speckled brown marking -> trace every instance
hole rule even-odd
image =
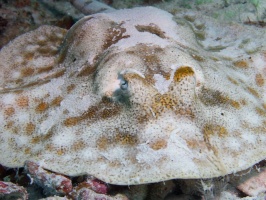
[[[102,111],[98,113],[100,118],[102,119],[106,119],[111,117],[115,115],[117,111],[113,109],[106,108],[102,110],[100,110]]]
[[[260,97],[259,93],[253,88],[249,87],[247,87],[247,89],[249,92],[250,93],[254,96],[258,98]]]
[[[36,44],[40,46],[44,46],[47,45],[48,39],[46,36],[45,38],[39,39],[36,41]]]
[[[40,113],[43,112],[49,108],[49,107],[48,103],[44,102],[39,103],[36,107],[35,110],[35,111]]]
[[[247,62],[243,60],[238,60],[240,61],[236,61],[232,64],[236,67],[245,69],[248,68],[248,63]]]
[[[123,145],[128,145],[133,146],[137,144],[138,143],[138,139],[137,135],[128,133],[123,133],[118,131],[116,135],[115,134],[114,142],[117,143],[117,142]]]
[[[35,72],[34,68],[30,67],[26,67],[21,69],[21,74],[23,77],[27,77],[32,75],[33,73],[34,75],[34,70]]]
[[[213,152],[217,157],[218,155],[218,153],[216,148],[210,142],[210,137],[214,135],[217,135],[219,137],[224,137],[228,135],[228,133],[225,127],[218,125],[210,124],[206,124],[203,128],[202,130],[203,134],[204,141],[208,150],[214,151]]]
[[[162,94],[156,94],[153,99],[153,102],[151,107],[155,115],[157,116],[161,113],[165,111],[165,109],[175,110],[175,106],[178,104],[177,99],[176,99],[169,94],[165,94],[161,95]]]
[[[240,103],[234,100],[228,99],[229,102],[231,106],[232,106],[237,109],[240,109]]]
[[[15,113],[15,109],[12,107],[8,107],[4,110],[4,114],[8,117],[11,116]]]
[[[139,124],[144,124],[142,123],[148,122],[148,121],[150,117],[148,114],[143,114],[145,115],[140,115],[136,116],[137,118],[137,120]]]
[[[188,147],[192,149],[196,149],[199,145],[199,141],[194,139],[193,139],[188,140],[187,138],[186,142]]]
[[[263,117],[266,117],[266,113],[265,109],[257,107],[254,109],[256,109],[256,113]]]
[[[131,81],[129,80],[135,79],[144,83],[146,83],[145,80],[146,79],[142,77],[138,74],[134,73],[125,73],[123,76],[123,78],[127,81]]]
[[[51,102],[50,106],[60,106],[60,104],[63,99],[63,97],[59,96],[58,96],[54,98]]]
[[[208,88],[203,87],[201,90],[200,94],[199,96],[202,102],[207,106],[212,106],[218,104],[224,104],[226,102],[226,98],[224,97],[220,91],[216,90],[206,89]]]
[[[127,51],[128,54],[131,54],[136,55],[141,58],[144,62],[146,67],[147,67],[145,71],[145,80],[151,84],[154,84],[155,82],[153,79],[154,74],[159,74],[163,76],[164,78],[168,80],[170,77],[170,72],[166,72],[161,69],[161,65],[162,65],[159,57],[164,55],[160,55],[164,53],[164,52],[162,48],[155,46],[146,46],[142,44],[138,44],[133,50]]]
[[[54,73],[49,76],[45,77],[48,79],[57,78],[64,75],[64,74],[66,70],[64,69],[62,69]]]
[[[7,121],[5,127],[7,129],[11,129],[14,125],[14,121]]]
[[[109,167],[114,168],[121,167],[122,165],[120,161],[118,160],[113,161],[109,162]]]
[[[72,144],[71,149],[71,150],[76,152],[77,151],[84,149],[86,147],[86,143],[82,140],[78,141],[76,141]]]
[[[227,79],[232,83],[235,85],[239,85],[239,84],[236,80],[231,77],[227,76]]]
[[[119,114],[121,110],[120,106],[104,98],[103,98],[101,102],[98,104],[94,106],[89,107],[87,111],[82,114],[82,115],[74,117],[70,117],[64,120],[64,125],[69,127],[70,126],[74,126],[81,122],[82,121],[87,119],[88,120],[106,119],[112,117]]]
[[[106,150],[108,146],[109,144],[110,146],[110,139],[109,138],[105,136],[101,136],[97,141],[96,144],[97,148],[101,150]]]
[[[47,45],[39,47],[37,51],[43,56],[53,56],[57,54],[58,53],[58,49],[51,48],[51,46]]]
[[[68,94],[75,89],[76,86],[74,84],[70,84],[72,85],[67,86],[67,92]]]
[[[93,66],[89,65],[87,66],[80,71],[77,75],[78,77],[81,76],[88,76],[94,74],[97,68],[95,67],[97,66]]]
[[[19,96],[16,100],[16,104],[20,107],[22,108],[30,106],[29,105],[29,100],[27,96]]]
[[[63,123],[64,123],[64,125],[68,127],[77,125],[81,120],[81,118],[77,117],[70,117],[66,119],[65,119]]]
[[[203,127],[203,131],[204,137],[208,137],[208,138],[212,135],[218,135],[220,137],[224,137],[228,135],[228,132],[226,128],[220,125],[208,124]]]
[[[157,139],[157,140],[153,142],[149,145],[153,150],[157,150],[164,149],[167,147],[167,141],[164,139]]]
[[[34,57],[34,52],[24,52],[26,53],[22,56],[24,56],[24,60],[31,61]]]
[[[188,76],[194,76],[194,72],[191,67],[186,66],[182,66],[176,70],[174,75],[174,79],[172,79],[176,82],[179,82],[184,78]]]
[[[106,35],[105,42],[103,46],[103,48],[104,50],[111,46],[111,45],[115,44],[120,40],[124,38],[128,38],[129,36],[130,35],[125,35],[126,29],[121,27],[122,24],[118,24],[113,22],[112,21],[111,26],[107,31],[108,35]]]
[[[219,104],[230,105],[235,108],[238,109],[241,107],[240,103],[237,101],[231,99],[227,96],[224,96],[220,91],[216,90],[208,89],[204,87],[203,87],[199,96],[199,97],[203,103],[207,106],[213,106]]]
[[[66,154],[67,150],[63,148],[61,148],[57,150],[56,153],[58,156],[62,156],[62,155]]]
[[[32,137],[32,138],[30,142],[32,144],[36,144],[40,142],[41,140],[42,142],[42,136],[36,136]]]
[[[27,135],[31,135],[35,130],[36,126],[34,123],[30,122],[28,123],[27,123],[25,127],[25,131]]]
[[[241,105],[245,105],[243,106],[247,105],[247,103],[245,99],[241,99],[240,101]]]
[[[49,41],[49,43],[53,44],[55,43],[59,45],[62,41],[63,37],[61,36],[64,36],[66,34],[67,30],[62,29],[59,33],[58,31],[59,34],[56,33],[50,34],[47,35],[47,41]]]
[[[53,152],[57,149],[50,143],[45,145],[45,150],[48,151]]]
[[[37,69],[36,72],[38,74],[51,71],[53,69],[53,65],[49,66],[47,66]]]
[[[24,149],[24,153],[28,155],[32,154],[31,153],[31,148],[27,147]]]
[[[196,18],[194,15],[187,14],[183,17],[190,22],[194,22]]]
[[[163,39],[166,38],[165,33],[165,32],[160,29],[156,24],[151,23],[148,25],[136,25],[135,28],[140,32],[148,32],[156,35]]]
[[[177,115],[181,115],[183,116],[190,117],[191,119],[195,118],[195,115],[191,107],[184,108],[180,107],[182,108],[178,108],[175,110],[175,114]]]
[[[20,86],[21,90],[23,88],[27,88],[32,87],[37,85],[41,85],[46,83],[50,81],[48,80],[41,80],[43,81],[37,80],[39,81],[35,81],[28,83],[24,84],[22,80],[21,83],[21,88]]]
[[[50,137],[51,139],[54,133],[52,129],[50,129],[46,134],[42,135],[42,140],[45,141],[50,139]]]
[[[159,60],[158,56],[148,52],[148,53],[145,54],[143,58],[145,63],[149,68],[149,69],[153,71],[157,69],[160,64],[159,65],[160,61],[160,58]]]
[[[257,85],[257,86],[262,87],[264,84],[264,80],[262,74],[256,74],[255,80]]]

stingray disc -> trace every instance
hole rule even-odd
[[[106,14],[96,14],[83,18],[68,31],[53,26],[44,26],[18,37],[3,48],[0,53],[0,120],[0,164],[10,167],[22,167],[27,159],[36,162],[46,169],[72,176],[87,173],[112,184],[140,184],[178,178],[212,178],[245,169],[266,158],[266,105],[265,101],[266,53],[266,31],[234,24],[221,24],[212,19],[198,15],[197,19],[204,21],[205,26],[198,26],[197,21],[181,19],[174,21],[172,15],[156,8],[147,7],[128,10],[121,10]],[[205,36],[199,38],[199,30]]]

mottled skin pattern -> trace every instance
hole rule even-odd
[[[116,184],[136,184],[166,180],[176,178],[208,178],[223,175],[248,168],[266,157],[266,151],[264,145],[266,141],[266,106],[265,99],[266,51],[262,47],[258,51],[248,52],[245,48],[246,43],[242,41],[243,46],[240,55],[227,56],[208,47],[193,34],[196,26],[173,22],[171,15],[154,8],[140,8],[135,10],[119,11],[112,14],[98,14],[82,19],[66,34],[65,30],[49,26],[45,26],[19,37],[0,51],[1,68],[0,83],[0,163],[9,167],[23,166],[26,160],[31,160],[52,171],[69,175],[90,174],[106,182]],[[235,43],[222,48],[233,47],[238,51]],[[236,36],[237,32],[233,32],[226,37]]]

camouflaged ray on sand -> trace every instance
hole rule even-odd
[[[178,178],[210,178],[243,170],[266,158],[266,110],[265,83],[266,69],[265,30],[233,24],[220,24],[214,20],[200,16],[193,19],[186,15],[183,19],[174,19],[172,15],[164,11],[150,7],[116,11],[112,13],[91,15],[82,19],[68,31],[52,26],[43,26],[36,30],[25,34],[12,41],[0,51],[1,64],[0,85],[0,161],[2,165],[10,167],[22,167],[26,160],[37,162],[43,167],[52,171],[73,176],[88,173],[108,183],[119,184],[138,184]]]

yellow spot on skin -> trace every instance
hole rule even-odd
[[[29,103],[29,101],[28,97],[24,96],[21,96],[16,99],[16,103],[19,107],[24,108],[24,107],[28,107]]]
[[[264,80],[262,74],[256,74],[256,78],[255,79],[257,86],[262,87],[264,84]]]
[[[166,140],[162,139],[160,139],[150,144],[150,147],[155,150],[158,150],[163,149],[167,147],[167,143]]]
[[[233,63],[234,65],[235,66],[239,68],[245,68],[243,69],[248,68],[248,63],[246,61],[240,60],[241,61],[237,61]]]
[[[49,105],[45,102],[41,102],[40,105],[39,103],[35,109],[36,112],[43,112],[48,109]]]
[[[194,74],[194,72],[191,67],[185,66],[181,66],[183,67],[178,68],[175,73],[174,76],[174,81],[177,82],[182,81],[180,80],[188,76],[193,76]]]
[[[15,109],[13,107],[9,107],[4,110],[4,114],[9,117],[10,116],[11,116],[15,113]]]
[[[31,122],[30,122],[26,124],[25,131],[27,135],[31,135],[34,131],[36,126]]]

